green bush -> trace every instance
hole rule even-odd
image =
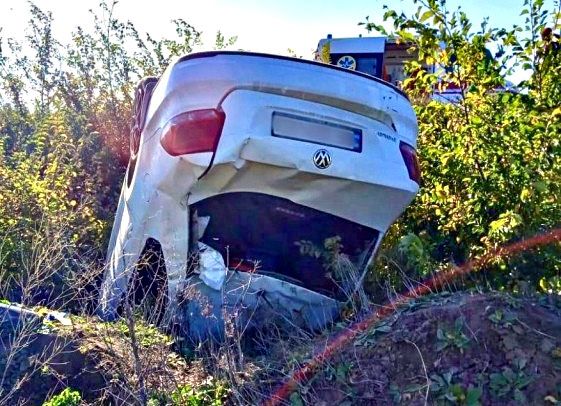
[[[62,392],[54,396],[49,400],[43,403],[43,406],[76,406],[80,405],[82,399],[80,393],[76,391],[69,388],[65,388]]]
[[[447,12],[443,0],[433,0],[420,3],[417,12],[409,16],[387,9],[385,19],[392,22],[396,39],[410,44],[410,50],[418,57],[407,65],[409,76],[402,85],[411,98],[418,118],[419,130],[418,148],[423,176],[420,192],[403,217],[389,234],[377,272],[383,274],[395,274],[396,262],[405,274],[421,278],[436,270],[448,263],[458,264],[485,255],[502,246],[549,230],[561,225],[561,83],[561,54],[557,37],[542,37],[541,33],[547,26],[560,30],[559,13],[544,10],[542,1],[526,1],[523,13],[525,25],[508,30],[489,27],[485,21],[477,30],[462,11]],[[558,289],[561,272],[561,252],[559,244],[552,244],[509,258],[497,259],[486,264],[481,272],[467,281],[520,291],[522,286],[544,290]],[[460,99],[452,103],[440,102],[429,95],[452,84],[460,89]],[[506,79],[514,68],[529,71],[529,79],[521,83],[512,91],[506,89]],[[384,31],[382,27],[366,22],[366,29]],[[398,243],[401,251],[396,253]]]
[[[189,385],[180,386],[170,393],[163,393],[153,394],[148,401],[149,406],[171,405],[178,406],[186,405],[187,406],[220,406],[224,404],[229,390],[223,382],[210,378],[203,384],[196,388]]]
[[[0,34],[0,291],[15,301],[36,301],[43,297],[60,297],[71,274],[78,274],[84,269],[90,270],[102,263],[129,155],[129,130],[135,86],[142,77],[160,74],[175,57],[190,52],[200,41],[200,32],[183,20],[174,20],[176,38],[157,39],[138,32],[132,23],[115,18],[113,9],[118,2],[103,2],[92,15],[93,29],[76,28],[68,45],[56,40],[52,32],[52,15],[30,3],[30,19],[23,44],[3,30]],[[219,32],[216,37],[216,48],[232,45],[236,37],[226,38]],[[41,280],[41,286],[28,287],[31,279]],[[48,266],[57,272],[45,272]]]

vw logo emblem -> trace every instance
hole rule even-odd
[[[320,149],[315,152],[313,156],[313,161],[316,167],[320,169],[324,169],[328,168],[331,164],[331,157],[328,151],[324,149]]]

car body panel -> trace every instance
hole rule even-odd
[[[196,276],[189,277],[182,298],[186,303],[186,309],[179,317],[184,335],[195,341],[203,341],[211,337],[220,341],[224,339],[227,330],[224,325],[224,318],[242,331],[246,331],[254,327],[258,328],[265,323],[277,323],[289,321],[294,326],[307,326],[312,329],[319,329],[335,318],[341,307],[341,303],[318,293],[269,276],[234,271],[229,273],[222,290],[218,291],[207,286]]]
[[[176,295],[186,282],[189,251],[193,237],[190,233],[191,207],[198,202],[227,193],[260,193],[288,200],[298,205],[320,211],[375,230],[381,237],[414,197],[419,185],[410,179],[399,149],[400,141],[416,146],[417,125],[414,112],[407,98],[395,88],[377,79],[309,61],[255,54],[216,52],[191,55],[178,61],[166,70],[153,90],[141,136],[139,149],[132,174],[124,182],[108,251],[108,266],[102,289],[101,302],[102,314],[107,318],[113,317],[147,239],[151,237],[160,243],[165,261],[171,312],[176,304]],[[226,118],[216,152],[171,156],[161,147],[160,140],[165,124],[180,113],[202,109],[219,109],[225,112]],[[275,113],[290,114],[297,117],[360,129],[363,143],[361,152],[296,140],[275,137],[272,133],[272,118]],[[313,155],[322,148],[331,156],[331,165],[323,169],[314,166]]]

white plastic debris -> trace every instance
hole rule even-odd
[[[203,243],[199,242],[198,244],[199,250],[199,277],[206,285],[215,290],[221,290],[226,277],[227,271],[222,255],[217,251]]]
[[[48,312],[45,319],[49,321],[56,321],[63,325],[64,326],[71,326],[72,322],[68,314],[64,312],[54,311],[56,310],[52,310]]]

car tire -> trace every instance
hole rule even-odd
[[[163,319],[167,305],[169,301],[167,295],[167,276],[163,252],[158,241],[152,238],[148,239],[136,265],[132,277],[131,290],[129,293],[129,302],[134,304],[136,310],[141,310],[144,315],[149,322],[155,324],[159,324]]]

